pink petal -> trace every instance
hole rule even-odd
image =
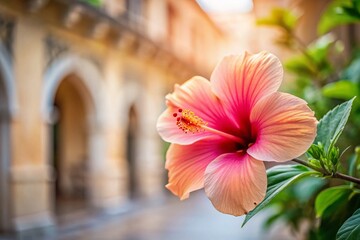
[[[157,123],[157,129],[161,137],[166,141],[183,145],[190,144],[197,141],[215,135],[208,132],[202,132],[193,134],[189,133],[185,134],[182,130],[180,130],[176,124],[176,117],[172,116],[175,113],[179,114],[177,109],[188,109],[194,112],[199,117],[209,124],[208,126],[219,130],[228,131],[231,129],[235,129],[235,120],[226,114],[219,99],[212,93],[210,83],[209,81],[201,77],[194,77],[180,86],[176,84],[174,93],[166,95],[168,108],[160,116]]]
[[[276,92],[280,86],[283,76],[283,71],[281,63],[277,57],[267,52],[263,52],[256,54],[250,54],[246,52],[241,55],[235,56],[229,56],[225,58],[218,64],[211,76],[211,83],[213,88],[213,92],[223,101],[227,109],[239,120],[248,119],[251,109],[259,99],[269,94]]]
[[[172,193],[176,195],[182,200],[188,198],[190,192],[203,188],[204,182],[204,174],[206,168],[210,162],[223,153],[235,150],[235,145],[230,143],[216,140],[202,140],[190,145],[180,145],[172,144],[167,152],[165,168],[169,170],[169,182],[166,186]]]
[[[317,121],[312,110],[307,105],[305,101],[289,94],[277,92],[262,99],[255,105],[251,113],[250,119],[253,130],[257,132],[257,138],[255,144],[250,147],[247,151],[252,157],[265,161],[274,161],[281,162],[290,160],[303,154],[310,146],[313,142],[316,135],[317,125]]]
[[[256,205],[264,199],[267,186],[267,180],[266,171],[263,162],[256,160],[247,154],[237,153],[222,154],[214,161],[209,164],[205,173],[205,191],[207,195],[216,209],[223,213],[239,216],[247,213],[256,207]]]

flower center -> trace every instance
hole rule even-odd
[[[176,117],[176,124],[180,130],[181,129],[184,133],[192,132],[190,133],[197,133],[205,130],[206,129],[202,128],[208,124],[199,117],[195,115],[195,113],[187,109],[181,110],[183,109],[178,109],[179,114],[178,116],[178,113],[174,113],[173,116]]]
[[[194,134],[197,133],[207,131],[226,138],[239,144],[239,146],[243,146],[242,147],[238,149],[246,149],[252,145],[252,143],[248,144],[247,143],[244,139],[238,137],[213,128],[209,127],[207,122],[206,122],[202,119],[200,117],[196,116],[194,112],[187,109],[178,109],[178,113],[173,113],[173,117],[176,118],[176,124],[180,130],[181,129],[185,134],[189,132]]]

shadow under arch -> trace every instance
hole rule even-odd
[[[67,55],[58,59],[49,66],[44,76],[44,90],[41,109],[44,119],[48,125],[47,131],[48,143],[52,143],[48,146],[48,154],[49,164],[53,166],[55,171],[58,171],[54,186],[54,205],[61,203],[59,200],[59,196],[70,200],[69,204],[73,204],[72,199],[78,195],[86,202],[79,203],[79,207],[90,206],[95,206],[95,194],[96,190],[92,181],[92,175],[95,169],[101,168],[103,157],[101,138],[98,133],[101,126],[103,96],[101,83],[102,77],[100,72],[92,62],[74,55]],[[64,210],[65,212],[74,210],[64,205],[60,211]],[[55,205],[54,211],[58,210]]]
[[[139,197],[140,193],[139,185],[140,183],[138,179],[139,171],[138,173],[139,166],[138,159],[139,143],[138,138],[139,140],[139,122],[137,109],[136,104],[132,104],[129,109],[128,114],[128,120],[126,136],[126,156],[128,168],[128,185],[127,187],[129,194],[130,199],[135,199]]]
[[[125,131],[123,140],[125,147],[124,155],[127,167],[124,169],[127,173],[126,189],[128,197],[130,201],[144,197],[144,188],[142,176],[144,169],[142,166],[143,157],[141,153],[143,144],[141,135],[143,132],[142,126],[144,119],[146,121],[141,110],[144,104],[143,99],[146,94],[139,76],[126,76],[126,82],[120,91],[118,102],[121,129],[122,127]]]
[[[11,225],[11,198],[9,182],[9,171],[11,162],[10,129],[10,123],[16,114],[17,108],[16,89],[11,58],[5,48],[0,42],[0,210],[0,232],[11,230],[12,226]]]

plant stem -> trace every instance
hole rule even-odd
[[[296,158],[291,161],[293,161],[303,165],[319,172],[323,174],[325,175],[323,176],[329,176],[333,178],[336,178],[344,180],[355,183],[360,185],[360,179],[344,174],[340,173],[335,173],[333,174],[328,172],[321,168],[319,168],[315,166],[313,166],[307,162],[297,158]]]
[[[325,175],[331,175],[323,169],[312,165],[305,161],[297,158],[294,159],[291,160],[295,162],[296,162],[305,166],[307,166],[307,167],[317,171]]]
[[[346,180],[357,184],[360,184],[360,179],[344,174],[340,173],[336,173],[332,176],[335,178]]]

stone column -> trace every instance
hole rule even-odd
[[[43,33],[37,22],[27,18],[19,18],[15,29],[13,47],[13,53],[14,73],[16,81],[16,93],[18,97],[18,111],[16,116],[11,125],[11,179],[12,209],[14,228],[17,231],[23,231],[35,228],[53,226],[53,217],[51,209],[50,189],[52,178],[52,170],[48,165],[46,159],[46,146],[45,141],[46,125],[40,113],[41,100],[43,84],[43,74],[44,58]]]
[[[102,119],[101,128],[98,128],[98,133],[94,135],[94,144],[98,145],[100,140],[102,142],[104,154],[102,158],[97,160],[101,162],[101,165],[92,167],[94,179],[93,186],[96,190],[94,198],[95,202],[95,206],[109,213],[115,213],[120,211],[127,199],[126,177],[126,167],[121,166],[126,160],[122,158],[121,152],[124,144],[121,138],[120,119],[119,94],[120,86],[119,82],[121,81],[120,73],[121,63],[118,58],[118,53],[108,53],[104,66],[103,79],[104,92],[103,99],[104,107]]]
[[[156,130],[156,123],[159,116],[164,109],[163,108],[165,105],[162,90],[162,88],[165,84],[167,79],[165,73],[156,69],[151,65],[147,67],[146,86],[146,90],[143,99],[141,112],[144,117],[140,118],[140,127],[142,135],[139,142],[141,151],[139,154],[139,160],[141,160],[141,168],[139,168],[141,177],[141,190],[144,195],[148,197],[161,197],[165,187],[165,174],[163,150],[163,144]]]

